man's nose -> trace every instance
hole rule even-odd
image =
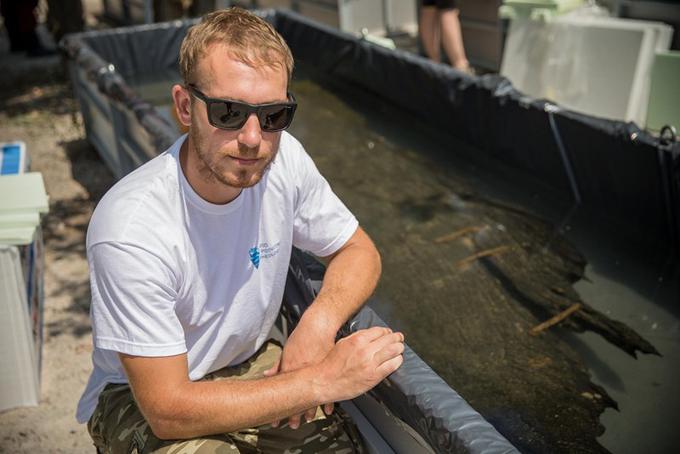
[[[255,114],[251,114],[246,122],[240,130],[238,137],[238,141],[243,144],[249,148],[256,148],[260,143],[262,139],[262,131],[260,125],[259,120]]]

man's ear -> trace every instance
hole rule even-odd
[[[189,92],[185,88],[177,84],[172,87],[172,95],[174,103],[173,115],[181,132],[183,133],[187,132],[191,123],[191,100]]]

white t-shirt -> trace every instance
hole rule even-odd
[[[87,234],[87,248],[92,294],[91,315],[94,345],[93,358],[94,369],[78,406],[77,420],[83,424],[91,417],[102,389],[108,383],[126,383],[127,379],[118,357],[118,352],[141,356],[167,356],[187,353],[190,380],[197,380],[217,369],[242,362],[254,354],[266,340],[280,309],[292,245],[322,257],[336,252],[358,228],[357,220],[332,191],[298,141],[285,131],[281,138],[278,155],[259,183],[242,191],[236,199],[225,205],[210,204],[195,193],[184,177],[178,158],[180,147],[186,136],[181,137],[170,149],[123,178],[102,198],[93,215]]]

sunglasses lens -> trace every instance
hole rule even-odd
[[[275,131],[287,128],[291,123],[294,111],[292,107],[288,106],[272,106],[261,109],[259,117],[262,129],[266,131]]]
[[[210,109],[209,116],[214,126],[224,129],[237,129],[241,128],[247,119],[249,114],[247,107],[234,102],[216,102],[210,104]]]
[[[215,127],[227,130],[236,130],[242,128],[245,124],[249,116],[253,113],[257,113],[262,130],[267,131],[277,131],[285,129],[289,126],[292,121],[295,107],[290,105],[278,105],[252,106],[237,102],[208,99],[202,97],[208,106],[208,114],[211,124]]]

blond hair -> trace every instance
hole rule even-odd
[[[293,69],[293,58],[290,50],[283,38],[271,25],[261,18],[241,8],[235,7],[206,14],[198,24],[190,28],[181,45],[179,58],[180,74],[185,84],[195,84],[196,70],[200,58],[204,56],[211,45],[217,43],[226,45],[234,58],[252,67],[264,66],[273,67],[281,67],[286,71],[289,82]]]

